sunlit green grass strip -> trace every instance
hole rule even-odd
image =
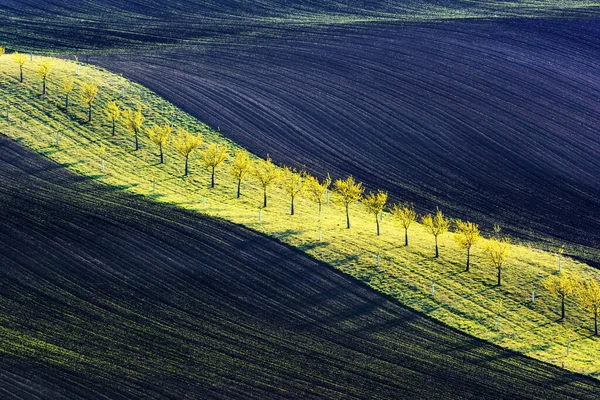
[[[143,136],[140,151],[134,151],[133,136],[119,124],[115,138],[111,137],[111,128],[102,111],[108,100],[115,100],[124,108],[143,107],[147,126],[156,123],[168,123],[173,117],[176,126],[203,133],[206,143],[217,141],[228,144],[232,150],[240,148],[141,86],[97,68],[81,66],[81,76],[77,76],[75,62],[52,59],[54,68],[48,83],[48,95],[42,98],[40,82],[34,71],[44,58],[36,57],[25,65],[25,83],[18,83],[18,67],[9,56],[1,56],[0,64],[0,101],[9,96],[9,122],[0,118],[0,130],[6,135],[65,166],[72,171],[133,193],[226,219],[270,235],[292,245],[412,307],[465,332],[545,361],[560,365],[565,362],[567,368],[596,376],[600,376],[600,341],[592,337],[591,316],[572,303],[568,303],[568,323],[558,323],[559,303],[541,288],[541,280],[556,271],[557,258],[550,253],[514,245],[502,287],[495,287],[495,271],[481,259],[483,242],[473,251],[473,264],[469,273],[463,272],[465,255],[452,240],[451,233],[440,238],[441,259],[434,259],[434,238],[417,224],[410,228],[410,247],[403,247],[403,232],[388,213],[383,216],[381,237],[375,236],[375,223],[360,204],[351,207],[352,230],[346,230],[344,209],[331,203],[324,206],[323,221],[323,241],[318,241],[317,205],[302,197],[296,201],[296,215],[289,216],[289,200],[280,189],[269,190],[269,206],[262,212],[262,221],[258,221],[259,208],[262,203],[262,192],[252,177],[242,184],[242,199],[236,199],[236,184],[228,173],[228,161],[217,170],[217,187],[209,189],[210,173],[195,156],[191,164],[191,176],[183,178],[183,160],[170,146],[166,150],[166,165],[159,165],[156,148]],[[93,123],[86,123],[86,110],[77,96],[81,83],[92,81],[100,86],[99,99],[95,102]],[[563,260],[563,269],[587,277],[600,278],[597,270],[573,260]],[[64,109],[64,99],[59,89],[65,77],[75,78],[76,87],[68,114]],[[100,145],[107,148],[105,170],[101,172]],[[498,330],[496,307],[498,300],[504,301]],[[532,304],[530,298],[532,288],[536,290],[536,301]],[[376,253],[381,253],[381,265],[376,265]],[[56,147],[56,132],[60,135],[60,148]],[[431,285],[435,280],[435,296],[431,296]],[[120,98],[124,86],[126,98]],[[0,115],[6,115],[4,104]]]

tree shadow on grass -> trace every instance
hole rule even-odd
[[[287,229],[284,231],[273,234],[273,237],[279,240],[284,241],[288,238],[289,238],[300,233],[298,232],[300,231],[291,229]]]
[[[156,200],[165,197],[165,195],[160,193],[153,193],[148,195],[147,194],[147,198],[149,198],[151,200]]]
[[[82,160],[78,160],[76,161],[62,164],[63,167],[68,168],[80,164],[84,162]]]
[[[132,188],[139,186],[139,183],[133,183],[129,184],[123,184],[119,185],[117,184],[113,184],[111,185],[115,190],[120,191],[125,191]]]
[[[327,246],[331,243],[330,242],[322,241],[317,241],[315,242],[307,243],[297,246],[301,251],[308,251]]]

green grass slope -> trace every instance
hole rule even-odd
[[[600,374],[600,362],[596,356],[600,350],[600,341],[592,337],[590,315],[568,301],[568,322],[558,323],[559,303],[540,288],[540,281],[555,272],[557,261],[554,255],[531,248],[514,245],[502,287],[495,287],[495,271],[481,259],[484,243],[476,248],[471,272],[463,273],[464,255],[448,234],[441,237],[441,260],[433,259],[433,239],[419,224],[410,229],[411,245],[407,248],[402,246],[403,233],[388,214],[383,216],[381,237],[375,236],[375,223],[359,204],[351,208],[352,230],[346,230],[343,210],[332,203],[325,207],[322,223],[324,240],[318,241],[318,221],[316,205],[303,198],[297,201],[297,215],[289,216],[289,201],[280,189],[271,190],[270,205],[262,214],[262,222],[257,219],[263,195],[253,179],[243,183],[243,199],[235,199],[235,183],[228,175],[228,163],[217,170],[217,188],[209,189],[210,173],[195,156],[192,161],[191,176],[183,179],[183,160],[168,147],[166,165],[159,165],[155,148],[144,138],[140,151],[134,151],[132,135],[119,126],[115,138],[110,136],[110,128],[101,111],[107,101],[115,99],[124,107],[143,107],[147,127],[153,123],[164,123],[173,118],[176,126],[204,133],[205,141],[228,142],[220,135],[140,86],[96,68],[83,66],[81,76],[75,76],[76,65],[69,61],[52,60],[54,71],[49,82],[47,97],[40,96],[40,82],[33,72],[43,58],[37,57],[25,67],[25,84],[19,84],[17,78],[18,69],[8,55],[0,59],[0,94],[10,100],[10,119],[0,121],[0,129],[7,136],[64,165],[72,171],[136,194],[242,224],[288,243],[356,278],[412,308],[470,334],[541,360],[594,376]],[[94,81],[100,85],[100,96],[95,105],[95,117],[91,124],[86,122],[85,111],[76,94],[72,94],[72,106],[67,114],[59,88],[64,76],[76,78],[78,87],[83,81]],[[574,260],[563,260],[562,268],[588,278],[599,279],[598,271]],[[106,167],[102,172],[99,151],[102,144],[107,148]],[[499,300],[504,301],[497,330],[497,305]],[[531,289],[537,290],[535,304],[530,301]],[[381,254],[381,264],[376,266],[376,253]],[[436,284],[435,296],[430,293],[433,280]],[[126,98],[120,98],[122,86],[126,88]],[[60,149],[55,144],[57,132],[60,136]]]
[[[220,399],[338,398],[369,399],[411,398],[493,399],[497,398],[594,399],[600,387],[599,381],[534,360],[464,334],[399,305],[336,270],[260,233],[175,206],[160,204],[75,174],[2,135],[0,139],[0,266],[0,398],[5,399]]]

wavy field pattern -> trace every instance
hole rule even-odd
[[[324,1],[320,0],[289,1],[284,0],[193,0],[164,2],[159,0],[88,0],[75,2],[71,0],[0,0],[0,41],[21,48],[47,51],[115,49],[148,48],[153,49],[157,45],[178,45],[211,41],[221,42],[226,38],[238,38],[245,35],[253,36],[267,32],[279,32],[286,28],[359,23],[363,22],[445,20],[469,18],[564,17],[599,16],[599,2],[590,0],[523,0],[516,2],[493,1],[433,0],[405,0],[401,1],[373,0]]]
[[[490,228],[495,221],[509,227],[509,231],[527,237],[541,236],[597,248],[600,241],[600,141],[598,134],[600,27],[595,21],[524,20],[498,22],[480,21],[332,28],[310,33],[291,32],[282,36],[148,54],[113,55],[90,60],[141,82],[258,155],[271,154],[277,161],[306,167],[315,173],[352,174],[372,187],[388,190],[395,198],[415,201],[422,211],[440,205],[456,216],[472,218]]]
[[[5,138],[0,138],[0,191],[1,243],[0,307],[8,312],[2,313],[0,380],[1,398],[197,398],[339,398],[392,398],[398,396],[416,398],[537,398],[593,398],[600,388],[598,381],[520,356],[443,326],[387,300],[353,280],[273,240],[241,227],[161,204],[155,204],[77,176]]]

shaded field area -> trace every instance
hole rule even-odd
[[[406,0],[402,1],[370,0],[325,1],[311,0],[292,2],[285,0],[190,0],[165,3],[158,0],[135,1],[113,0],[80,1],[62,0],[0,0],[0,41],[25,50],[58,51],[65,50],[80,51],[140,48],[161,45],[177,45],[210,41],[219,42],[226,38],[238,38],[242,36],[277,32],[288,26],[304,27],[331,24],[351,24],[357,22],[392,21],[413,21],[468,18],[543,17],[568,16],[572,17],[599,16],[598,2],[590,0],[527,0],[516,2],[437,0]]]
[[[277,162],[306,167],[315,174],[353,175],[373,188],[388,190],[394,199],[415,201],[422,212],[440,205],[453,216],[473,219],[489,229],[495,222],[504,225],[509,233],[524,237],[596,247],[600,244],[600,140],[598,134],[600,27],[595,20],[564,20],[457,21],[434,23],[332,27],[319,30],[281,32],[280,36],[155,52],[91,57],[91,61],[142,83],[259,156],[271,155]],[[570,251],[585,258],[595,258],[579,248]]]
[[[2,313],[0,324],[0,383],[2,398],[235,398],[390,398],[394,397],[429,398],[593,398],[600,387],[597,381],[544,364],[459,333],[393,303],[324,264],[315,261],[286,246],[244,228],[165,205],[159,205],[68,173],[61,167],[2,137],[0,141],[0,243],[0,306]]]

